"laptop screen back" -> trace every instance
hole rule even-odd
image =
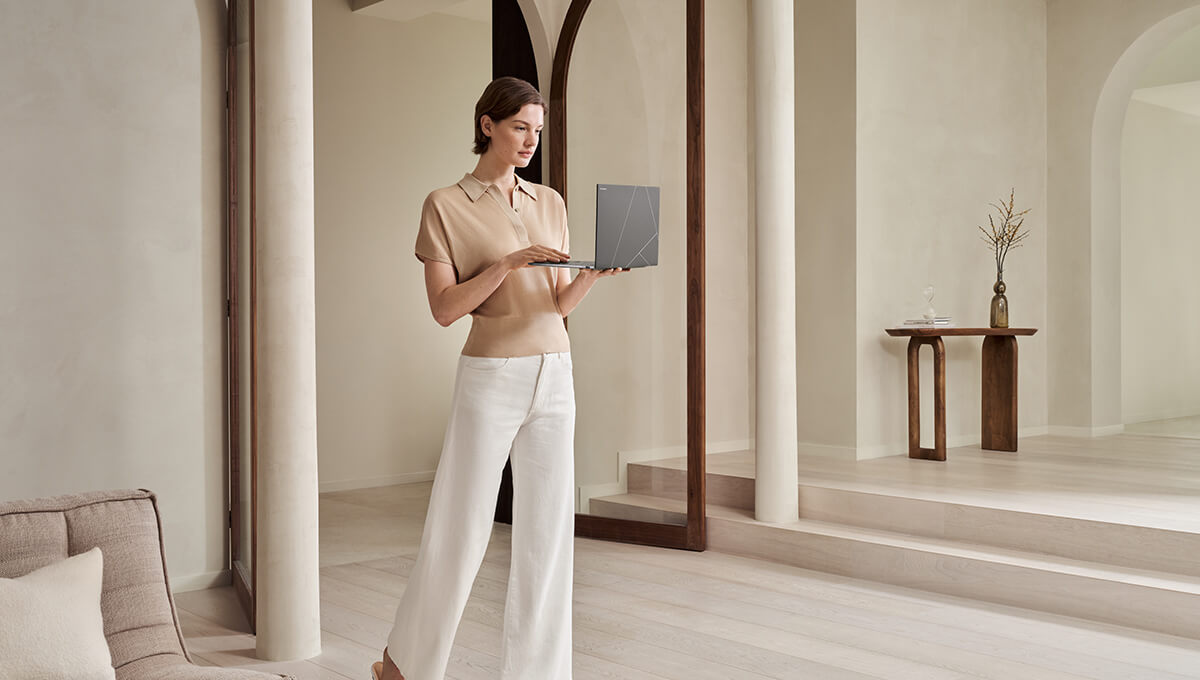
[[[639,186],[598,184],[596,202],[597,215],[596,228],[596,261],[594,266],[598,269],[625,268],[657,265],[660,188],[655,186]]]

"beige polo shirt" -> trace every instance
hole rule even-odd
[[[468,172],[456,185],[432,191],[425,201],[415,249],[418,260],[442,262],[453,265],[458,283],[471,279],[509,253],[537,243],[567,252],[569,246],[565,202],[554,189],[518,178],[512,205],[497,185],[485,185]],[[472,313],[472,326],[462,353],[469,356],[510,357],[569,351],[570,345],[559,307],[555,282],[558,268],[526,267],[510,272],[497,289]]]

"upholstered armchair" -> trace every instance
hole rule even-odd
[[[89,493],[32,500],[0,502],[0,578],[15,578],[99,547],[104,558],[100,602],[103,631],[117,680],[263,680],[282,677],[253,671],[195,666],[188,656],[166,574],[160,519],[154,494],[144,490]],[[9,621],[9,625],[21,625],[21,621]]]

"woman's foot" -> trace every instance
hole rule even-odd
[[[387,649],[384,649],[382,662],[377,662],[372,665],[372,671],[374,680],[405,680],[403,676],[388,654]]]

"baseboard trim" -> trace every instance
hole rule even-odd
[[[882,458],[892,456],[907,455],[907,443],[902,444],[884,444],[869,446],[859,446],[854,449],[855,456],[854,460],[866,460]]]
[[[1081,438],[1089,438],[1093,436],[1091,428],[1086,427],[1064,426],[1049,426],[1048,430],[1048,434],[1055,436]]]
[[[818,444],[806,442],[798,442],[798,452],[800,456],[818,458],[823,459],[853,461],[857,459],[858,455],[855,447]]]
[[[323,493],[416,483],[426,482],[434,480],[435,470],[356,479],[323,482],[319,482],[319,492]]]
[[[1049,435],[1058,436],[1080,438],[1091,438],[1109,436],[1123,433],[1125,426],[1121,424],[1097,427],[1055,426],[1049,426],[1047,429]]]
[[[181,593],[232,585],[232,572],[228,569],[223,570],[182,576],[171,576],[171,589],[173,593]]]
[[[624,483],[613,482],[613,483],[598,484],[592,485],[581,485],[577,487],[576,500],[576,513],[590,514],[590,502],[592,498],[600,498],[610,496],[620,495],[626,493],[627,487]]]
[[[1200,408],[1184,408],[1171,411],[1161,412],[1154,412],[1131,415],[1127,415],[1123,419],[1127,425],[1132,425],[1144,423],[1193,417],[1200,415]]]
[[[906,456],[908,452],[907,442],[892,444],[885,444],[860,447],[851,450],[857,454],[857,460],[865,460],[900,455]],[[971,446],[980,446],[982,439],[980,434],[947,435],[947,449]],[[1053,434],[1053,428],[1044,425],[1018,429],[1018,439]],[[1078,436],[1103,436],[1103,435],[1088,435]]]

